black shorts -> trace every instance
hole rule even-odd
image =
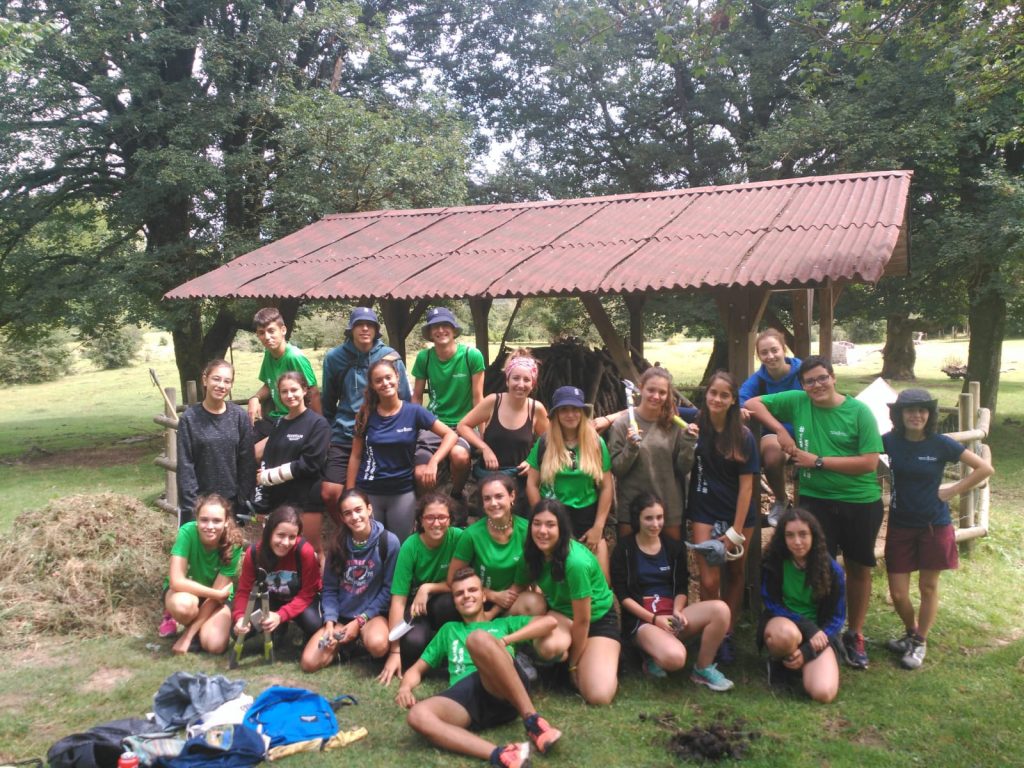
[[[259,442],[269,437],[273,430],[275,425],[275,421],[265,418],[259,418],[253,426],[254,438],[254,442]]]
[[[478,731],[498,726],[515,720],[518,716],[518,712],[513,704],[490,693],[484,686],[480,678],[479,672],[475,672],[459,680],[455,685],[436,695],[448,698],[463,707],[470,716],[470,730]],[[519,677],[528,692],[530,687],[529,680],[519,665],[515,663],[515,668]]]
[[[835,558],[840,550],[843,554],[844,558],[864,566],[872,567],[876,564],[875,545],[884,515],[884,508],[881,500],[867,503],[854,503],[800,496],[800,506],[808,510],[819,520],[824,530],[830,555]]]
[[[566,505],[565,508],[569,514],[572,528],[572,537],[578,539],[593,527],[596,519],[597,507],[597,502],[582,508],[573,507]]]
[[[614,608],[609,608],[605,615],[598,619],[591,622],[588,632],[588,638],[602,637],[621,642],[621,635],[618,618]]]
[[[322,472],[323,481],[340,485],[345,485],[348,466],[352,450],[352,444],[347,445],[332,443],[329,447],[327,457]]]
[[[442,440],[441,437],[430,430],[420,430],[417,437],[414,459],[414,464],[417,466],[426,465],[430,460],[439,448]],[[455,447],[460,447],[472,456],[472,449],[468,442],[463,437],[458,437],[456,442]]]

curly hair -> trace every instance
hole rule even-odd
[[[275,508],[266,519],[260,543],[256,550],[255,566],[269,572],[278,566],[278,557],[273,551],[271,544],[272,537],[277,527],[282,524],[288,523],[296,526],[300,537],[303,529],[301,511],[295,507],[287,504]]]
[[[572,526],[569,514],[565,506],[555,499],[542,499],[532,508],[528,519],[531,527],[535,517],[542,512],[549,512],[555,516],[558,527],[558,539],[550,559],[551,574],[554,581],[563,581],[565,577],[565,566],[572,538]],[[523,557],[527,565],[530,581],[535,582],[540,576],[546,559],[544,554],[537,546],[531,533],[526,538]]]
[[[197,521],[200,513],[205,506],[213,504],[221,506],[225,512],[225,525],[218,543],[219,556],[223,564],[228,565],[232,562],[235,550],[244,545],[244,535],[235,522],[233,514],[233,505],[228,499],[218,493],[210,493],[198,497],[195,506],[195,516]]]
[[[799,507],[792,507],[784,512],[778,522],[775,532],[763,551],[763,567],[781,571],[783,561],[793,557],[786,543],[785,531],[788,524],[794,521],[805,522],[811,530],[812,542],[808,554],[804,571],[805,577],[815,599],[822,600],[829,595],[832,585],[831,558],[827,549],[825,534],[817,518],[811,512]]]
[[[450,517],[454,516],[454,511],[455,500],[447,494],[437,490],[428,492],[419,499],[417,504],[415,518],[414,529],[415,533],[421,533],[425,531],[422,523],[422,519],[427,507],[433,505],[443,505],[447,510]]]

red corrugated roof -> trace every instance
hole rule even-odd
[[[752,285],[779,287],[817,284],[826,280],[875,282],[887,274],[905,274],[908,261],[906,232],[911,171],[882,171],[650,193],[516,204],[332,215],[167,292],[168,299],[220,297],[342,299],[373,297],[398,299],[536,296],[591,292],[621,293]]]

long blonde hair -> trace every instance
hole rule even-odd
[[[541,462],[540,472],[542,485],[553,486],[555,477],[561,470],[572,467],[573,463],[572,455],[567,445],[562,426],[555,411],[550,420],[548,431],[544,437],[546,441],[545,453]],[[596,485],[603,480],[602,455],[599,437],[586,412],[581,410],[581,418],[577,433],[577,444],[578,468],[593,478]]]

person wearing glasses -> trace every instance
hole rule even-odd
[[[883,447],[876,419],[867,406],[854,398],[838,392],[831,362],[822,356],[810,356],[803,361],[798,374],[803,390],[783,392],[751,398],[744,405],[751,414],[777,435],[780,447],[799,468],[800,504],[818,519],[824,530],[829,554],[834,558],[842,550],[847,574],[848,629],[841,637],[849,666],[865,670],[869,662],[862,633],[870,598],[875,544],[884,513],[876,470]],[[795,439],[784,429],[783,422],[793,423]]]

